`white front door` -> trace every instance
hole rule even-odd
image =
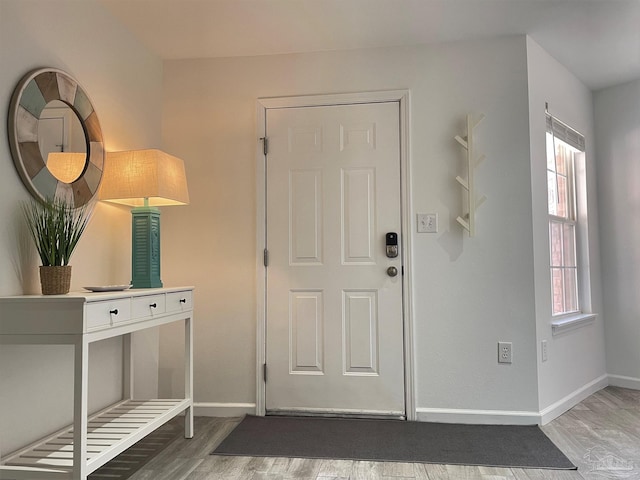
[[[305,413],[405,416],[402,298],[402,251],[394,259],[386,256],[386,234],[395,233],[401,246],[399,102],[267,109],[266,132],[269,143],[267,159],[267,245],[268,253],[266,315],[266,413]],[[389,267],[396,267],[397,275],[387,271]]]

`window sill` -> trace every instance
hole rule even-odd
[[[561,317],[551,322],[552,330],[552,334],[555,335],[579,328],[593,322],[598,315],[595,313],[579,313]]]

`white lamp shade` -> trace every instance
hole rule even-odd
[[[131,206],[144,206],[144,200],[148,199],[148,206],[180,205],[189,204],[189,199],[184,164],[181,159],[156,149],[139,150],[107,153],[102,183],[99,194],[99,199]]]

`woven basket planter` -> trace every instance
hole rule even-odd
[[[70,289],[71,275],[71,266],[68,265],[64,266],[40,266],[40,279],[42,294],[45,295],[55,295],[68,293]]]

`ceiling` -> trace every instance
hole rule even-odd
[[[163,59],[179,59],[261,55],[383,47],[479,39],[501,35],[528,34],[593,90],[640,78],[640,0],[98,0],[153,52]]]

